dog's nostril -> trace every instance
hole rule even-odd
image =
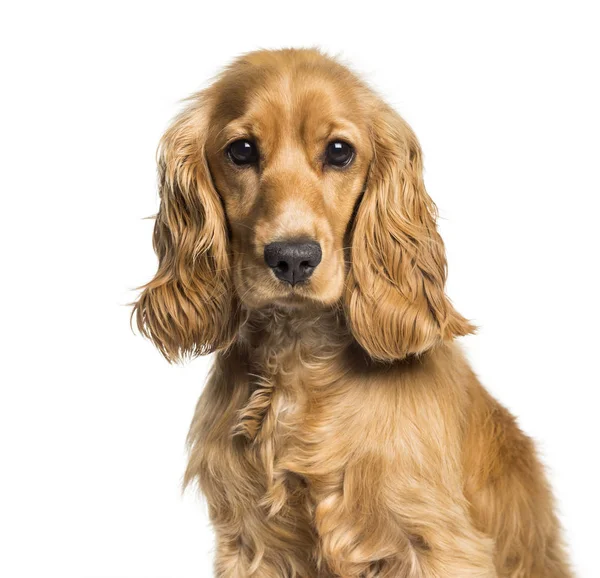
[[[314,268],[313,264],[312,266],[309,261],[304,261],[300,263],[299,268],[300,272],[306,276],[306,277],[310,276],[310,275],[314,269]]]
[[[305,241],[301,242],[277,242],[271,243],[264,248],[264,258],[266,263],[273,271],[276,277],[292,285],[306,281],[320,262],[322,257],[320,245],[316,242],[312,241]]]

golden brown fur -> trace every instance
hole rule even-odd
[[[409,126],[346,68],[313,49],[252,52],[236,61],[208,89],[194,96],[161,141],[159,160],[161,203],[153,239],[159,258],[159,272],[145,288],[135,307],[139,328],[150,337],[169,361],[218,350],[212,374],[199,402],[189,435],[190,455],[185,482],[197,481],[206,497],[217,536],[216,575],[221,578],[433,578],[506,577],[515,578],[563,578],[571,576],[561,544],[552,497],[531,441],[520,431],[511,415],[484,391],[452,339],[473,329],[454,309],[444,292],[446,265],[443,244],[436,230],[435,207],[423,187],[421,149]],[[323,257],[308,283],[290,288],[276,278],[262,260],[265,245],[276,240],[308,237],[321,243]],[[225,154],[229,143],[243,137],[259,143],[260,163],[254,167],[234,167]],[[357,155],[349,167],[337,170],[324,164],[322,151],[333,138],[352,143]]]

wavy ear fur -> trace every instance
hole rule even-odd
[[[412,354],[419,354],[445,340],[472,332],[475,328],[456,312],[444,292],[446,276],[446,261],[443,243],[436,229],[436,207],[425,190],[422,172],[422,153],[415,134],[399,115],[385,105],[381,105],[373,124],[372,133],[374,156],[364,196],[358,209],[352,235],[351,266],[345,292],[345,308],[351,329],[358,342],[373,358],[381,360],[400,359]]]
[[[193,96],[187,109],[176,118],[161,140],[158,156],[160,207],[155,224],[153,242],[159,261],[158,270],[154,278],[146,285],[134,306],[133,314],[141,332],[151,339],[168,361],[176,361],[184,357],[205,354],[226,346],[230,343],[237,328],[233,286],[230,274],[230,258],[228,252],[227,229],[223,207],[212,182],[204,151],[209,115],[209,105],[206,92]]]

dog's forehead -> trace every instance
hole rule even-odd
[[[336,88],[330,83],[321,79],[311,78],[303,78],[289,74],[276,79],[258,90],[255,97],[250,100],[246,116],[253,121],[256,125],[265,127],[270,132],[274,132],[285,127],[291,130],[295,130],[307,137],[326,129],[326,125],[338,119],[347,119],[354,116],[350,103],[339,98]]]
[[[226,82],[220,93],[218,111],[224,124],[222,134],[226,139],[250,134],[261,140],[279,140],[286,135],[294,135],[307,141],[322,140],[333,132],[348,133],[350,139],[366,127],[365,100],[361,98],[361,86],[352,82],[353,76],[341,78],[327,69],[311,67],[272,67],[268,68],[251,65],[236,73],[234,81]]]

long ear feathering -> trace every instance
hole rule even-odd
[[[446,277],[446,262],[444,246],[436,227],[437,209],[425,190],[422,173],[422,156],[419,144],[412,130],[393,110],[382,104],[375,117],[372,130],[374,156],[364,196],[358,209],[352,236],[351,265],[345,291],[345,308],[353,334],[362,347],[375,359],[384,360],[400,359],[412,354],[422,353],[441,341],[473,332],[474,327],[456,312],[444,292]]]
[[[205,137],[209,120],[209,106],[207,92],[192,96],[190,105],[176,119],[161,139],[158,154],[160,205],[154,228],[153,244],[159,260],[158,270],[154,278],[145,286],[133,309],[140,332],[150,339],[170,362],[211,352],[228,345],[235,335],[237,309],[230,272],[230,258],[228,253],[227,230],[223,206],[213,185],[205,155]]]

